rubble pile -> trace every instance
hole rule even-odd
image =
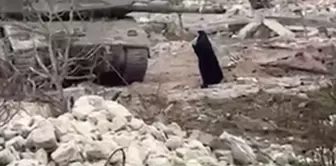
[[[6,125],[1,128],[0,147],[0,165],[19,166],[51,166],[55,165],[64,166],[103,166],[112,152],[119,148],[123,148],[126,154],[126,166],[140,166],[144,165],[153,166],[214,166],[233,165],[236,163],[255,164],[260,163],[270,163],[284,165],[295,159],[293,152],[293,148],[289,145],[262,145],[263,148],[258,150],[252,148],[253,141],[248,141],[225,132],[218,137],[195,130],[189,133],[180,129],[179,124],[173,123],[167,125],[157,122],[150,125],[145,124],[142,120],[135,117],[123,106],[113,101],[108,101],[99,96],[89,95],[85,95],[76,100],[73,107],[72,112],[64,114],[56,118],[45,118],[39,115],[29,115],[23,111],[16,114],[12,120]],[[116,165],[121,164],[122,160],[121,153],[116,153],[109,162]]]
[[[335,17],[335,0],[307,1],[294,1],[272,0],[270,7],[258,9],[253,9],[249,0],[227,1],[215,0],[216,2],[221,4],[227,10],[225,14],[198,14],[182,13],[179,19],[176,13],[168,14],[157,14],[135,13],[129,13],[141,24],[146,24],[146,29],[151,32],[164,31],[164,30],[171,31],[178,33],[183,30],[187,33],[194,33],[200,29],[204,30],[210,34],[218,33],[219,35],[229,37],[242,39],[255,38],[272,38],[278,36],[288,38],[295,38],[302,37],[305,35],[310,37],[315,36],[321,36],[325,33],[329,36],[334,35],[335,27],[334,23]],[[187,8],[195,4],[202,5],[202,1],[190,0],[183,0],[182,2]],[[186,34],[176,34],[181,37]],[[182,21],[182,25],[178,23]]]

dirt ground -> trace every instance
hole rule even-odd
[[[221,84],[213,86],[207,89],[200,89],[201,79],[197,63],[197,59],[188,41],[173,41],[158,43],[152,49],[152,55],[144,82],[134,83],[127,87],[120,87],[124,93],[119,101],[149,124],[159,119],[165,123],[176,122],[184,129],[197,129],[217,136],[225,130],[237,135],[241,135],[252,139],[273,141],[283,143],[291,143],[300,146],[307,143],[308,120],[303,114],[315,108],[309,105],[310,100],[306,93],[328,85],[330,73],[334,72],[333,58],[336,52],[329,45],[335,45],[335,41],[316,39],[297,39],[293,41],[277,40],[259,40],[253,39],[244,41],[227,39],[222,36],[219,42],[218,48],[224,45],[225,51],[218,55],[225,78]],[[186,24],[200,21],[196,17],[190,16],[190,20],[186,19]],[[235,65],[228,67],[229,62],[235,62],[231,59],[238,61]],[[210,16],[204,20],[208,21],[215,16]],[[138,13],[134,16],[141,17]]]
[[[298,87],[304,84],[309,88],[313,87],[314,83],[324,79],[324,75],[319,73],[291,70],[285,67],[264,67],[256,62],[269,61],[277,56],[282,57],[286,55],[294,55],[295,51],[286,49],[271,49],[256,47],[255,44],[234,44],[228,48],[230,54],[242,57],[240,62],[236,65],[232,67],[222,67],[225,77],[225,81],[208,89],[200,89],[201,80],[198,69],[196,56],[193,52],[189,42],[181,41],[176,41],[160,44],[153,49],[153,57],[150,61],[146,77],[143,83],[134,83],[126,88],[129,92],[122,100],[127,107],[134,112],[148,123],[158,120],[162,121],[166,123],[173,122],[177,122],[183,129],[198,129],[215,135],[219,135],[225,130],[235,134],[242,135],[250,138],[275,141],[283,143],[292,143],[301,144],[306,143],[305,122],[307,121],[302,115],[308,101],[306,97],[302,97],[301,91],[308,91]],[[245,81],[241,82],[236,79],[239,77],[256,78],[265,84],[265,87],[260,89],[255,87],[264,86],[254,82]],[[282,78],[289,77],[288,85],[285,81],[284,89],[271,88],[279,85],[282,80],[267,84],[273,79]],[[305,76],[312,82],[304,83],[306,80],[299,82],[298,85],[289,85],[296,81],[290,80],[299,76]],[[295,95],[287,94],[279,91],[295,91]],[[222,55],[217,58],[222,61]]]

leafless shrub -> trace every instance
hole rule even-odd
[[[53,31],[49,28],[53,27],[51,24],[53,19],[59,19],[61,24],[63,20],[57,15],[52,15],[49,11],[50,15],[46,16],[36,12],[27,0],[27,7],[32,12],[25,16],[39,20],[35,23],[19,22],[12,21],[11,26],[16,27],[28,33],[42,36],[45,40],[41,42],[47,43],[45,47],[37,46],[32,50],[22,53],[18,53],[4,49],[1,50],[3,55],[0,62],[0,96],[1,100],[0,107],[0,115],[2,124],[6,124],[15,114],[11,107],[11,103],[24,101],[41,102],[51,104],[57,110],[61,110],[54,115],[59,115],[64,112],[68,111],[67,102],[68,102],[66,97],[63,93],[63,83],[65,79],[81,79],[71,77],[78,69],[76,65],[80,60],[90,59],[95,59],[91,56],[98,50],[100,46],[92,48],[86,56],[70,56],[70,49],[73,42],[77,40],[77,37],[81,35],[78,31],[71,29],[64,24],[61,31]],[[28,57],[33,58],[37,65],[31,65],[28,63],[20,67],[16,64],[13,64],[13,61],[27,61],[27,59],[19,59],[22,57]],[[45,92],[56,88],[57,95],[53,96],[47,95]],[[5,47],[5,42],[11,36],[6,36],[1,39],[1,47]],[[48,17],[50,21],[43,21],[43,17]],[[49,1],[45,1],[49,7],[51,12],[51,7]],[[68,22],[72,22],[71,18]],[[8,18],[3,19],[8,20]]]
[[[8,61],[0,60],[1,64],[0,68],[1,72],[0,85],[0,125],[1,127],[6,124],[16,115],[19,111],[24,110],[21,106],[20,102],[25,100],[26,101],[44,102],[51,103],[52,100],[47,96],[45,96],[43,92],[35,89],[33,81],[24,77],[24,73],[22,73],[14,68]]]

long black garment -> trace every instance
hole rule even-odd
[[[210,41],[205,31],[201,30],[199,31],[198,32],[198,36],[195,43],[192,46],[195,53],[197,55],[199,64],[199,68],[203,83],[201,87],[204,88],[208,87],[208,85],[217,84],[221,82],[223,78],[223,74],[220,67],[219,63],[213,49]]]

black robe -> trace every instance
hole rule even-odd
[[[207,85],[217,84],[221,82],[223,78],[223,74],[216,56],[211,44],[210,40],[205,32],[201,30],[202,31],[198,31],[198,36],[195,43],[192,46],[195,53],[197,55],[199,64],[199,68],[203,83],[201,87],[201,88],[205,88],[209,86]]]

